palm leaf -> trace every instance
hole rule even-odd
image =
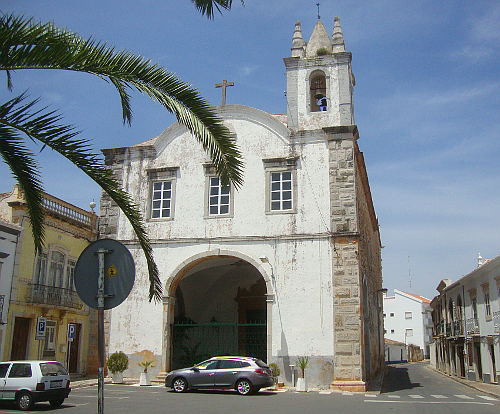
[[[4,134],[3,130],[13,130],[21,132],[31,139],[53,149],[58,152],[78,167],[97,183],[105,191],[124,213],[131,225],[145,254],[148,267],[150,284],[149,298],[159,302],[162,297],[162,288],[157,267],[154,261],[152,248],[148,239],[142,218],[136,206],[126,192],[122,190],[119,182],[114,178],[112,173],[103,163],[99,155],[92,153],[90,149],[89,141],[76,138],[79,133],[71,126],[60,124],[61,116],[53,111],[40,110],[30,113],[37,101],[25,102],[25,96],[21,95],[0,106],[0,133],[0,140],[3,158],[6,158],[3,149],[9,141],[9,137],[17,135],[12,133],[8,135]],[[34,200],[27,200],[28,208],[32,209],[41,204]]]
[[[191,0],[192,2],[200,13],[210,19],[214,19],[214,8],[220,13],[222,14],[222,9],[227,10],[231,8],[232,4],[232,0]]]
[[[28,209],[28,213],[30,220],[35,247],[35,251],[38,253],[42,251],[45,236],[43,222],[44,213],[43,206],[43,189],[39,177],[37,165],[33,158],[33,154],[25,148],[23,144],[24,140],[18,133],[16,129],[4,125],[0,125],[0,155],[9,167],[24,193]],[[0,119],[6,109],[5,104],[0,107]]]
[[[114,85],[117,89],[121,99],[123,120],[130,123],[132,116],[128,93],[128,89],[132,88],[159,102],[170,112],[199,140],[205,150],[209,152],[217,172],[224,182],[232,182],[237,188],[243,183],[241,155],[229,131],[223,124],[212,108],[195,89],[166,70],[144,58],[125,51],[116,52],[113,48],[90,39],[86,40],[71,32],[57,28],[50,23],[42,24],[23,17],[3,16],[0,19],[0,70],[5,70],[9,73],[23,69],[57,69],[84,72],[98,76]],[[230,1],[222,0],[216,4],[230,7]]]

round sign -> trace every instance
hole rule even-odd
[[[81,254],[76,264],[74,275],[75,288],[78,295],[83,302],[90,307],[96,309],[98,308],[97,298],[98,288],[99,266],[99,255],[104,254],[104,309],[111,309],[122,303],[128,296],[133,286],[135,277],[135,266],[134,261],[130,252],[122,243],[111,239],[100,239],[87,246]]]

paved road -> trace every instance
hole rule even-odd
[[[422,363],[390,366],[382,392],[378,395],[373,393],[321,392],[298,393],[292,392],[260,392],[256,395],[243,397],[229,391],[190,392],[183,394],[175,394],[162,387],[142,387],[126,385],[105,385],[105,413],[184,414],[223,414],[228,413],[247,414],[289,414],[338,413],[354,414],[370,412],[376,414],[398,413],[407,414],[421,414],[424,409],[427,414],[469,414],[480,410],[481,414],[498,414],[500,410],[500,400],[458,383],[429,369]],[[97,412],[97,387],[74,389],[61,409],[57,410],[59,414],[85,414]],[[20,413],[7,404],[2,404],[0,408],[0,414]],[[53,411],[48,404],[39,403],[32,412]]]

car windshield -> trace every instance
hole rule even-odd
[[[49,362],[47,363],[40,363],[40,367],[42,375],[46,376],[67,375],[69,375],[68,374],[66,370],[60,363],[56,362]]]

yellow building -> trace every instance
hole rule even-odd
[[[95,325],[92,321],[95,315],[79,298],[74,289],[73,276],[76,262],[80,254],[88,244],[96,239],[97,230],[97,216],[93,213],[84,210],[48,194],[44,193],[45,221],[45,245],[42,253],[36,255],[26,204],[22,190],[17,184],[10,193],[0,194],[0,219],[21,226],[22,232],[17,246],[2,360],[44,359],[57,360],[66,365],[71,373],[87,374],[95,371],[97,361]],[[36,322],[38,317],[46,317],[45,336],[36,340]],[[75,324],[76,329],[74,341],[68,341],[68,324]]]

